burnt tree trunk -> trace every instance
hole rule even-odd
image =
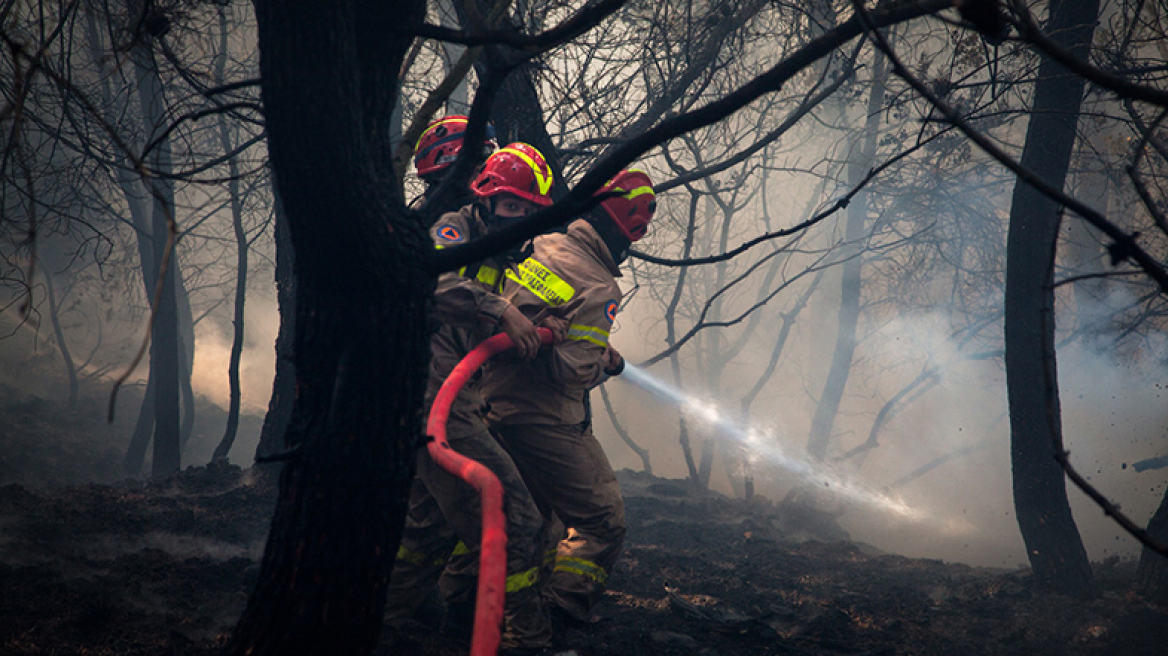
[[[195,400],[193,390],[193,369],[195,344],[193,314],[190,305],[190,299],[177,260],[172,258],[172,265],[175,277],[177,335],[179,359],[179,384],[181,400],[180,448],[184,451],[193,433],[196,415]]]
[[[134,429],[123,462],[123,470],[127,475],[136,476],[140,474],[145,460],[145,456],[150,443],[154,422],[154,376],[153,371],[151,367],[141,402]]]
[[[861,306],[862,270],[862,242],[866,229],[868,206],[866,191],[859,191],[847,206],[844,244],[841,251],[841,258],[850,258],[842,264],[840,303],[837,332],[832,359],[820,398],[813,416],[807,447],[808,454],[817,461],[826,458],[833,434],[833,428],[851,370],[857,342],[857,330]],[[880,120],[886,85],[886,69],[883,56],[874,61],[872,85],[868,101],[865,127],[862,138],[857,139],[848,164],[848,183],[851,188],[858,186],[870,168],[877,150]]]
[[[229,167],[231,179],[229,183],[234,234],[237,245],[237,270],[233,320],[233,337],[228,368],[229,388],[229,404],[227,420],[224,434],[214,452],[213,459],[227,458],[235,439],[238,427],[241,401],[240,366],[244,337],[244,327],[249,243],[243,226],[242,203],[239,196],[238,167],[235,158],[230,158]],[[230,143],[224,134],[224,141],[229,147]],[[226,132],[225,124],[222,131]]]
[[[256,0],[263,101],[269,137],[269,150],[296,255],[296,333],[293,351],[298,381],[291,424],[285,436],[286,458],[280,477],[277,504],[256,588],[225,651],[234,656],[365,655],[376,645],[421,430],[420,411],[428,367],[429,309],[435,278],[427,265],[432,249],[424,226],[410,216],[393,182],[389,126],[398,87],[397,75],[411,37],[396,27],[422,19],[423,2]]]
[[[1141,593],[1155,603],[1164,604],[1168,603],[1168,558],[1144,546],[1140,559],[1137,571],[1137,586]],[[1163,542],[1168,542],[1168,493],[1162,500],[1160,505],[1148,524],[1147,531],[1155,538]]]
[[[257,461],[265,463],[265,468],[276,468],[279,461],[266,461],[270,457],[282,451],[283,437],[290,422],[295,391],[296,377],[292,350],[295,333],[295,298],[294,254],[282,202],[273,182],[274,212],[275,271],[279,325],[275,343],[276,360],[272,394],[262,428],[255,456]]]
[[[167,181],[144,181],[127,158],[114,164],[114,173],[119,187],[123,193],[134,229],[146,296],[149,302],[154,300],[158,273],[156,250],[165,244],[165,231],[161,235],[162,243],[156,240],[155,223],[159,221],[165,230],[165,208],[171,183]],[[139,108],[144,128],[143,144],[163,125],[165,120],[161,85],[148,39],[136,40],[132,53]],[[155,426],[156,402],[158,383],[152,354],[147,386],[123,464],[124,472],[137,476],[142,468]],[[109,81],[118,74],[110,67],[96,13],[90,10],[86,15],[87,38],[90,56],[102,75],[101,88],[102,107],[106,108],[105,119],[111,124],[117,124],[119,114],[128,110],[117,103]],[[163,149],[154,150],[151,166],[169,166],[169,156],[163,157]],[[177,261],[173,257],[168,267],[168,280],[181,280]],[[174,321],[163,321],[161,338],[155,325],[154,344],[160,339],[167,340],[166,334]],[[131,3],[130,7],[139,12],[144,11],[140,5]],[[177,448],[174,455],[174,469],[178,468]],[[173,194],[169,192],[170,210],[173,211]],[[180,430],[176,427],[173,431],[177,443]],[[176,400],[173,415],[179,414]],[[179,374],[175,374],[175,385],[179,384]],[[174,370],[179,368],[176,354]],[[168,140],[161,145],[169,150]],[[168,418],[173,413],[168,409],[165,414]],[[193,345],[193,328],[189,337]],[[163,300],[174,298],[173,293]],[[189,372],[186,377],[189,387]]]
[[[1054,338],[1054,303],[1053,276],[1061,206],[1019,179],[1013,193],[1008,234],[1005,299],[1005,361],[1011,432],[1011,449],[1015,511],[1036,581],[1042,586],[1067,593],[1085,593],[1093,582],[1089,562],[1067,499],[1064,472],[1053,455],[1062,448],[1061,426]],[[1084,82],[1047,58],[1040,65],[1021,164],[1057,188],[1063,188],[1072,151]],[[1098,11],[1098,0],[1065,0],[1052,3],[1046,32],[1081,59],[1086,57]]]
[[[144,180],[151,197],[151,230],[153,273],[146,273],[159,281],[164,265],[166,269],[153,320],[150,367],[154,383],[154,444],[152,468],[152,476],[165,476],[178,470],[181,464],[180,430],[179,353],[177,306],[174,278],[176,271],[173,249],[168,262],[163,262],[168,238],[168,222],[173,220],[175,208],[173,182],[166,178]],[[149,40],[143,36],[131,50],[137,81],[137,89],[148,141],[166,127],[163,87]],[[162,137],[147,159],[155,171],[166,173],[171,169],[169,137]]]
[[[227,161],[229,178],[228,187],[233,230],[237,248],[237,262],[233,320],[233,337],[228,369],[229,387],[229,405],[225,431],[213,454],[213,459],[227,458],[234,443],[238,427],[241,401],[240,364],[244,339],[244,329],[249,243],[243,223],[243,208],[240,193],[238,161],[234,156]],[[227,42],[228,28],[225,8],[221,6],[219,10],[220,40],[220,51],[217,63],[217,83],[222,85],[226,81],[225,68],[228,46]],[[230,153],[234,147],[226,117],[221,115],[219,128],[221,144],[225,153]]]

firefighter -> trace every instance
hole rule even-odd
[[[588,390],[624,370],[624,360],[608,339],[622,295],[615,279],[632,243],[644,236],[656,206],[651,180],[642,170],[624,170],[597,192],[607,197],[590,214],[569,224],[566,233],[551,233],[534,239],[532,255],[507,275],[503,296],[538,324],[550,315],[568,322],[567,339],[528,361],[501,355],[487,366],[482,389],[491,409],[489,421],[519,466],[551,525],[550,509],[567,529],[567,536],[557,542],[549,579],[540,584],[555,613],[570,624],[591,621],[609,573],[621,549],[626,530],[623,501],[612,467],[591,430],[587,399]]]
[[[477,574],[477,551],[459,540],[454,530],[445,519],[437,502],[429,493],[420,477],[414,477],[406,520],[406,532],[414,538],[399,547],[394,569],[386,618],[391,627],[399,628],[411,616],[426,624],[435,624],[440,621],[442,601],[433,593],[442,576],[442,588],[447,591],[453,633],[463,633],[473,616],[473,595],[466,592],[474,587]],[[450,115],[431,122],[417,139],[413,157],[416,173],[425,185],[425,192],[409,205],[417,210],[435,193],[462,151],[468,118],[462,115]],[[456,211],[476,201],[469,187],[460,185],[450,189],[430,210],[434,216]],[[482,149],[483,160],[498,149],[493,125],[488,123]]]
[[[484,401],[473,382],[461,391],[451,407],[446,438],[455,451],[488,467],[503,484],[508,536],[504,647],[536,650],[550,642],[551,632],[546,609],[536,586],[541,557],[541,515],[513,462],[486,427]],[[418,457],[416,479],[422,482],[411,489],[410,508],[390,586],[391,607],[387,617],[392,625],[406,619],[425,596],[460,540],[463,552],[480,543],[481,527],[478,493],[468,484],[446,473],[423,450]],[[431,339],[432,359],[425,400],[427,410],[453,367],[482,340],[501,329],[513,339],[518,357],[532,358],[541,346],[535,325],[498,293],[513,262],[497,257],[440,276],[435,294],[434,314],[440,325]],[[524,143],[513,143],[491,155],[470,187],[476,202],[440,217],[430,231],[436,249],[464,243],[551,204],[552,172],[538,150]],[[473,571],[450,577],[443,593],[457,622],[468,627],[473,615],[475,584]]]
[[[468,118],[462,115],[450,115],[431,122],[416,142],[413,159],[417,175],[425,184],[425,192],[410,204],[415,209],[430,198],[444,179],[463,148]],[[468,187],[460,185],[452,189],[432,208],[434,217],[454,211],[474,202],[475,198]],[[498,148],[493,125],[489,122],[486,126],[486,136],[482,145],[482,159],[484,160]]]

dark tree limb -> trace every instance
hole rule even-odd
[[[468,46],[506,45],[534,56],[568,42],[595,27],[626,4],[628,0],[601,0],[586,5],[571,17],[555,27],[535,35],[522,34],[513,30],[493,30],[461,31],[427,23],[407,24],[398,28],[401,32],[431,39]]]
[[[654,186],[655,194],[662,194],[679,186],[720,173],[742,162],[780,138],[803,118],[833,94],[855,74],[854,59],[832,82],[813,96],[805,99],[781,124],[748,147],[732,156],[721,161],[684,174]]]
[[[924,392],[936,385],[939,381],[936,368],[931,366],[924,368],[920,374],[897,392],[882,406],[871,426],[867,440],[834,459],[840,461],[848,460],[864,452],[878,447],[880,434],[887,422],[903,407],[920,396]]]
[[[943,115],[946,120],[958,129],[985,152],[1012,171],[1019,179],[1032,186],[1043,194],[1073,211],[1103,233],[1114,242],[1109,248],[1116,263],[1125,259],[1131,259],[1153,279],[1162,291],[1168,292],[1168,271],[1150,254],[1137,244],[1138,233],[1128,234],[1104,215],[1053,186],[1008,155],[975,129],[952,108],[931,91],[906,68],[878,30],[881,25],[874,20],[876,14],[859,11],[857,16],[871,19],[871,34],[877,47],[892,61],[894,72]]]
[[[630,256],[647,262],[664,266],[681,267],[716,263],[732,259],[756,246],[773,240],[801,232],[823,221],[839,211],[847,208],[853,198],[863,190],[877,175],[939,137],[942,133],[938,133],[915,144],[868,171],[862,180],[826,209],[821,211],[804,221],[792,227],[769,232],[754,238],[733,249],[717,255],[697,258],[672,259],[653,256],[630,248]]]
[[[644,132],[633,136],[604,155],[563,199],[516,224],[494,232],[470,243],[435,251],[428,256],[434,272],[452,270],[521,243],[576,216],[581,215],[599,202],[592,194],[623,168],[650,149],[673,138],[721,120],[767,93],[777,90],[797,74],[861,34],[864,29],[859,17],[854,16],[837,27],[816,38],[776,65],[732,92],[695,110],[663,120]],[[872,24],[881,27],[913,20],[953,6],[953,0],[918,0],[887,5],[870,14]],[[480,103],[476,95],[466,139],[473,142],[474,110]],[[1168,272],[1164,281],[1168,287]]]
[[[1033,17],[1023,3],[1014,0],[1009,3],[1014,11],[1012,24],[1018,29],[1021,40],[1036,47],[1041,52],[1060,64],[1069,71],[1097,85],[1113,92],[1120,98],[1142,101],[1168,109],[1168,91],[1147,86],[1132,83],[1120,76],[1093,66],[1059,46],[1055,41],[1045,35],[1035,22]]]
[[[872,25],[870,29],[877,46],[892,61],[895,72],[982,149],[1011,170],[1021,179],[1048,197],[1073,210],[1114,241],[1113,253],[1119,252],[1123,259],[1131,258],[1156,282],[1162,291],[1168,292],[1168,272],[1149,254],[1136,244],[1134,235],[1128,235],[1103,215],[1064,193],[1008,156],[982,135],[973,129],[950,107],[933,94],[905,68],[879,31]],[[1061,448],[1061,431],[1053,431],[1057,442],[1054,457],[1070,479],[1131,535],[1153,550],[1168,556],[1168,547],[1154,539],[1131,521],[1075,471],[1069,462],[1065,449]],[[863,19],[865,11],[857,4],[858,15]]]
[[[1069,452],[1063,451],[1055,454],[1055,458],[1075,485],[1086,494],[1110,517],[1128,533],[1146,547],[1168,558],[1168,544],[1157,539],[1126,516],[1118,506],[1110,501],[1075,470],[1069,459]]]

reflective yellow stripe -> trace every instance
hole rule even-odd
[[[435,122],[423,131],[416,143],[414,150],[416,152],[419,150],[422,140],[430,131],[434,130],[440,126],[448,124],[467,124],[468,119],[449,117]]]
[[[432,557],[424,553],[409,549],[404,546],[400,546],[396,556],[398,560],[404,561],[419,567],[432,566],[441,566],[445,564],[447,557],[446,555]]]
[[[455,547],[452,553],[453,556],[465,555],[471,553],[471,549],[462,541],[460,540]]]
[[[518,283],[549,305],[553,307],[557,307],[571,300],[575,293],[574,288],[553,273],[543,265],[532,258],[529,258],[517,266],[517,271],[508,270],[506,274],[508,278]]]
[[[528,570],[511,575],[506,578],[505,593],[511,593],[516,592],[530,587],[536,584],[538,579],[538,568],[532,568]]]
[[[489,286],[494,287],[499,280],[499,271],[492,267],[484,266],[480,266],[476,276],[477,280]]]
[[[621,193],[625,199],[631,200],[641,195],[648,194],[654,195],[652,187],[648,186],[642,186],[629,191],[619,187],[613,188],[612,191]]]
[[[513,154],[517,156],[527,163],[532,170],[540,190],[540,195],[547,196],[552,186],[553,178],[549,168],[546,178],[543,172],[539,167],[534,160],[525,153],[519,150],[508,148],[504,148],[497,152]]]
[[[492,287],[499,281],[499,270],[486,266],[480,266],[475,278],[478,281]],[[462,267],[458,272],[459,275],[465,277],[467,272],[468,267]]]
[[[568,339],[589,341],[603,347],[607,346],[610,333],[599,328],[578,324],[571,324],[567,335]]]
[[[633,190],[624,196],[625,198],[631,200],[641,195],[648,194],[654,195],[652,187],[647,186],[643,186]]]
[[[547,566],[555,561],[558,550],[554,548],[546,551],[544,555],[544,566]]]
[[[556,560],[554,571],[559,572],[565,572],[579,575],[593,580],[603,585],[606,582],[608,575],[603,568],[591,561],[577,558],[560,558]]]
[[[500,273],[496,268],[483,265],[479,267],[475,279],[489,286],[494,287],[499,280]],[[463,267],[458,270],[458,276],[465,277],[469,267]],[[437,249],[442,249],[442,246],[436,246]]]

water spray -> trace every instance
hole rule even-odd
[[[774,465],[794,475],[804,482],[816,485],[851,501],[882,510],[911,521],[922,521],[926,519],[923,512],[911,507],[901,500],[846,480],[837,472],[820,463],[814,463],[788,454],[772,432],[760,430],[725,417],[716,404],[701,399],[665,382],[634,365],[627,364],[621,379],[645,389],[664,402],[677,406],[686,414],[710,426],[714,433],[734,442],[747,451],[752,461]]]

